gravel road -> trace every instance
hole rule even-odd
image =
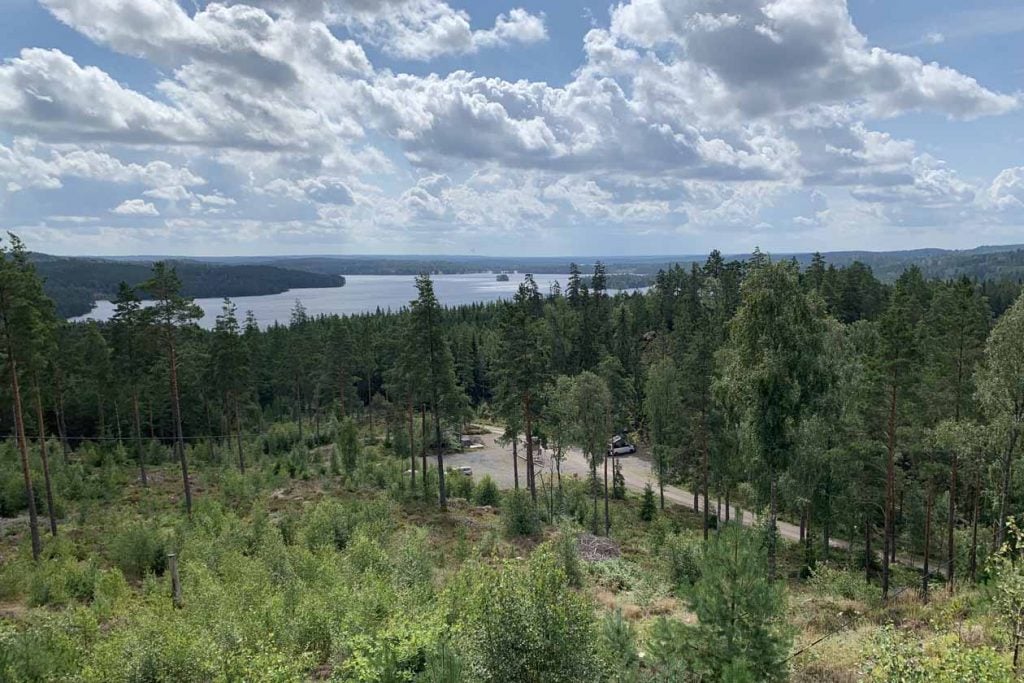
[[[512,445],[503,446],[495,442],[501,431],[489,426],[490,433],[478,437],[485,447],[445,456],[446,467],[470,466],[476,482],[487,474],[502,488],[513,488]],[[650,462],[635,454],[617,457],[627,488],[636,491],[642,491],[649,482],[657,492],[657,480],[652,470]],[[585,478],[590,471],[582,452],[577,449],[569,449],[561,466],[562,476]],[[664,491],[666,502],[686,506],[693,510],[694,494],[679,487],[666,485]],[[740,519],[745,526],[753,526],[758,522],[755,513],[730,505],[730,519]],[[799,526],[778,519],[777,525],[780,536],[791,541],[799,541]],[[923,566],[922,559],[901,554],[897,557],[900,563],[919,568]],[[520,443],[519,454],[520,483],[525,486],[525,447]],[[549,472],[548,450],[544,452],[541,458],[542,465],[537,465],[537,474]],[[832,538],[829,546],[842,550],[849,548],[846,540]],[[944,574],[939,560],[932,564],[933,571]],[[698,510],[703,511],[706,501],[700,496]],[[712,512],[717,511],[717,501],[713,499],[711,503]]]

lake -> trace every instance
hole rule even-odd
[[[335,288],[296,289],[277,294],[232,298],[238,309],[240,322],[248,310],[252,310],[261,328],[277,322],[287,324],[296,301],[301,301],[309,315],[330,314],[352,314],[370,312],[377,310],[398,310],[416,297],[413,275],[346,275],[346,286]],[[524,274],[510,274],[508,282],[498,282],[494,273],[432,276],[436,296],[442,305],[453,306],[511,298],[524,278]],[[222,298],[195,299],[205,314],[198,324],[211,329],[222,309]],[[113,314],[114,307],[110,301],[100,300],[88,314],[69,319],[73,321],[106,320]],[[546,294],[552,282],[558,281],[564,289],[569,274],[539,274],[534,276],[542,293]]]

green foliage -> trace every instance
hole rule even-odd
[[[971,647],[952,637],[939,639],[924,646],[888,624],[878,631],[873,640],[869,655],[868,680],[889,683],[960,683],[966,681],[981,683],[1008,683],[1016,679],[1007,660],[988,647]]]
[[[584,575],[579,553],[579,540],[575,530],[567,525],[560,530],[559,535],[553,543],[555,553],[559,560],[568,585],[574,588],[582,588]]]
[[[341,466],[346,475],[352,475],[356,468],[361,450],[358,434],[358,428],[354,420],[346,417],[338,427],[335,439],[337,449],[340,456]]]
[[[499,503],[499,492],[497,486],[493,480],[489,475],[485,475],[477,484],[473,493],[474,502],[478,505],[496,507]]]
[[[446,476],[446,482],[450,496],[467,500],[472,500],[474,491],[472,477],[464,474],[456,470],[449,470]]]
[[[650,483],[646,483],[644,491],[641,506],[639,513],[640,519],[646,522],[651,522],[657,514],[657,506],[655,500],[654,493]]]
[[[639,679],[639,654],[637,649],[635,628],[623,617],[621,610],[617,609],[604,615],[600,627],[599,650],[604,663],[605,677],[613,681],[630,681]]]
[[[522,490],[513,490],[506,495],[502,507],[502,522],[505,533],[508,537],[527,536],[533,536],[539,533],[541,529],[541,522],[538,511],[529,494]]]
[[[701,565],[701,575],[687,596],[698,620],[693,626],[661,618],[655,625],[651,646],[655,664],[659,671],[672,675],[686,672],[713,680],[782,681],[788,677],[788,667],[784,662],[792,637],[785,619],[785,597],[781,588],[768,582],[765,562],[759,546],[746,532],[736,528],[729,528],[714,536],[706,545]]]
[[[660,548],[662,558],[670,584],[682,595],[686,595],[694,584],[700,579],[702,572],[702,555],[701,542],[698,538],[682,534],[673,534],[665,539]]]
[[[306,516],[303,523],[302,536],[307,547],[311,550],[330,548],[344,550],[360,525],[378,531],[389,529],[393,523],[393,508],[384,500],[362,501],[351,501],[327,500],[317,504]]]
[[[167,539],[159,528],[145,522],[133,522],[112,534],[109,547],[109,557],[127,577],[138,580],[144,577],[147,573],[162,574],[166,565],[166,556],[170,549]]]
[[[534,554],[526,564],[508,563],[496,568],[479,568],[480,576],[471,599],[464,632],[469,648],[471,679],[493,683],[518,683],[526,681],[553,683],[570,683],[595,680],[598,662],[594,632],[593,608],[584,595],[571,590],[556,558],[550,552],[542,551]]]

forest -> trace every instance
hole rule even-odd
[[[112,300],[117,294],[119,283],[139,284],[148,279],[151,267],[148,263],[85,258],[67,258],[31,253],[29,257],[42,280],[45,294],[54,302],[57,314],[61,317],[72,317],[87,314],[98,299]],[[174,261],[174,267],[181,281],[181,292],[184,296],[201,298],[248,296],[279,293],[295,288],[339,287],[346,283],[342,275],[322,274],[270,265],[232,265],[208,264],[189,261]]]
[[[64,323],[22,242],[12,235],[0,251],[0,353],[3,360],[0,461],[0,681],[732,681],[1017,681],[1024,622],[1024,539],[1017,513],[1024,496],[1021,456],[1024,422],[1024,298],[1016,278],[931,278],[913,264],[888,283],[859,261],[837,266],[818,254],[805,264],[759,252],[735,261],[713,251],[703,262],[662,268],[647,291],[612,294],[604,264],[542,292],[528,276],[512,300],[450,308],[439,305],[428,273],[416,277],[416,296],[403,311],[311,317],[297,300],[290,322],[262,329],[227,297],[213,330],[204,330],[177,263],[162,262],[119,286],[110,322]],[[491,434],[510,449],[511,487],[449,466],[474,434]],[[611,457],[608,442],[618,434],[639,446],[637,455]],[[626,480],[624,457],[644,463],[650,480]],[[585,474],[563,470],[574,457],[586,462]]]

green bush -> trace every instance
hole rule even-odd
[[[653,490],[650,483],[646,483],[644,491],[641,506],[639,513],[640,519],[646,522],[652,521],[656,515],[657,509]]]
[[[677,593],[684,594],[701,576],[701,566],[702,562],[700,541],[685,535],[676,534],[666,538],[661,549],[661,556],[670,582]]]
[[[36,564],[28,582],[28,601],[31,606],[65,606],[73,601],[88,602],[93,599],[98,570],[94,562],[78,562],[69,558],[53,558],[43,560]]]
[[[522,490],[514,490],[507,494],[502,510],[502,520],[505,533],[508,537],[531,536],[538,534],[541,529],[540,518],[536,506],[527,492]]]
[[[593,606],[583,594],[570,589],[557,557],[545,550],[536,552],[526,564],[507,563],[499,568],[471,568],[477,576],[464,630],[471,671],[468,680],[493,682],[542,681],[549,683],[571,683],[596,680],[598,672]]]
[[[500,497],[498,487],[489,475],[485,475],[477,484],[473,495],[473,499],[477,505],[494,507],[498,506]]]
[[[265,438],[266,447],[269,454],[274,455],[289,452],[300,442],[300,431],[298,425],[292,422],[287,422],[281,423],[280,422],[269,425]]]
[[[554,542],[555,553],[559,560],[568,585],[578,589],[583,586],[583,571],[580,560],[578,535],[570,528],[564,527],[558,537]]]
[[[115,533],[111,539],[109,549],[109,555],[112,562],[119,567],[126,577],[137,580],[141,579],[148,573],[160,575],[164,572],[166,565],[166,556],[170,549],[170,544],[159,528],[142,522],[135,522]]]
[[[446,488],[450,497],[471,500],[473,499],[473,485],[472,478],[456,470],[449,470],[446,473]]]
[[[326,500],[317,504],[304,518],[302,534],[307,547],[311,550],[330,548],[341,550],[345,549],[358,527],[363,526],[371,527],[377,534],[390,529],[392,522],[393,510],[389,502],[381,500],[344,502],[333,500]]]

